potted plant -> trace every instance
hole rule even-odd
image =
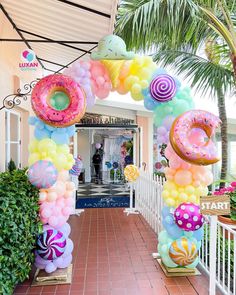
[[[235,226],[235,228],[232,228],[236,230],[236,182],[231,182],[229,186],[222,188],[214,192],[214,195],[228,195],[230,198],[230,211],[231,211],[230,215],[223,215],[218,216],[218,220],[221,222],[230,226]],[[228,235],[228,231],[227,230],[225,236],[227,239]]]

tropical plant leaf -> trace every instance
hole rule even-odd
[[[211,62],[206,59],[195,54],[186,52],[178,51],[160,51],[153,55],[153,59],[158,62],[163,66],[171,65],[176,73],[184,75],[184,78],[191,82],[191,86],[195,88],[195,90],[200,92],[203,94],[209,93],[213,96],[217,96],[217,93],[220,88],[224,94],[225,94],[233,89],[234,85],[234,79],[233,72],[222,65]]]

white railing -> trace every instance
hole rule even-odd
[[[216,233],[217,237],[216,239],[217,243],[216,248],[216,257],[211,257],[210,244],[210,229],[209,231],[210,224],[205,224],[204,238],[202,242],[202,246],[199,253],[200,257],[200,264],[210,276],[209,264],[210,266],[210,259],[216,259],[216,266],[215,273],[216,279],[215,277],[216,284],[223,294],[231,294],[236,295],[236,232],[229,226],[218,221],[217,222],[217,226]]]
[[[227,225],[217,221],[217,240],[216,238],[217,244],[216,257],[212,257],[210,249],[210,233],[209,224],[205,224],[205,231],[201,249],[199,253],[200,259],[200,264],[206,272],[210,275],[209,271],[210,259],[216,259],[215,278],[215,285],[221,290],[223,294],[236,295],[236,231]],[[143,216],[155,232],[157,235],[162,230],[161,217],[161,212],[163,205],[161,194],[164,182],[162,178],[156,177],[147,172],[141,171],[139,179],[136,182],[133,187],[135,191],[135,207]]]
[[[163,182],[164,184],[163,178],[155,176],[149,173],[144,171],[140,171],[140,176],[137,181],[134,185],[135,195],[135,208],[141,213],[152,228],[157,234],[162,230],[161,217],[161,212],[163,205],[163,203],[161,195],[163,187]]]

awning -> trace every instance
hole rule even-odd
[[[10,39],[9,36],[1,36],[1,41],[8,42],[24,42],[26,46],[34,51],[43,68],[51,72],[57,72],[61,71],[68,65],[77,59],[82,58],[88,58],[90,53],[95,49],[99,40],[104,36],[113,32],[115,15],[117,10],[117,6],[118,0],[95,0],[91,1],[85,0],[45,0],[41,1],[33,0],[1,0],[0,8],[11,23],[19,35],[19,39]]]

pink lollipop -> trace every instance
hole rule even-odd
[[[204,218],[202,214],[200,212],[200,208],[199,206],[192,203],[181,203],[175,210],[174,215],[176,223],[180,228],[186,231],[193,231],[198,230],[202,226],[204,222]]]
[[[52,162],[44,160],[40,160],[31,165],[28,172],[28,178],[32,185],[36,186],[38,188],[48,188],[52,186],[56,181],[58,176],[58,172]]]

